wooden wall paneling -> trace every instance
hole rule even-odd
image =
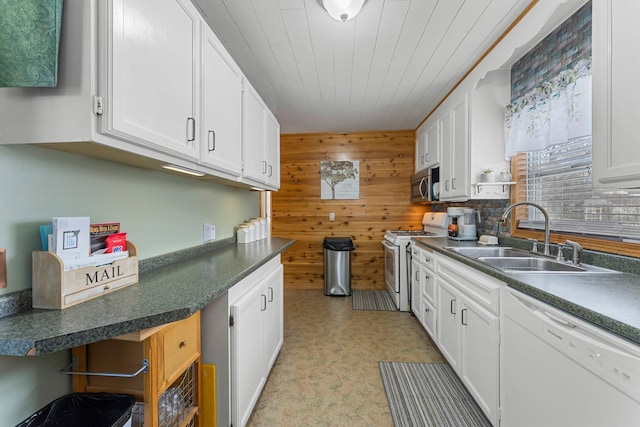
[[[298,134],[281,136],[281,189],[272,195],[272,235],[295,239],[297,243],[282,254],[285,267],[285,286],[289,288],[310,289],[323,289],[324,283],[323,273],[324,257],[322,242],[326,236],[343,236],[352,238],[356,249],[352,253],[352,289],[385,289],[382,242],[384,232],[388,229],[422,229],[421,221],[423,213],[429,210],[428,206],[410,203],[410,177],[414,171],[415,131],[367,132],[345,134]],[[358,160],[360,164],[360,200],[320,200],[320,162],[324,160]],[[335,212],[336,222],[329,222],[329,212]]]

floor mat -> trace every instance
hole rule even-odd
[[[461,427],[490,427],[491,424],[464,386],[449,364],[443,363],[415,363],[393,362],[378,362],[386,396],[388,400],[393,421],[395,427],[438,427],[442,426]]]
[[[359,310],[382,311],[397,311],[397,310],[391,297],[386,290],[352,290],[352,310]]]

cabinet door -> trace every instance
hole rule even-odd
[[[267,307],[267,299],[262,291],[262,287],[254,287],[230,307],[230,312],[235,322],[231,328],[231,364],[232,422],[233,426],[244,426],[248,420],[265,382],[263,353],[264,321],[264,312]]]
[[[263,293],[266,297],[267,302],[266,317],[264,321],[265,327],[265,347],[264,351],[265,371],[265,377],[267,376],[273,365],[282,346],[283,340],[283,266],[279,265],[266,279],[266,283],[263,287]]]
[[[269,110],[265,109],[265,139],[267,155],[267,186],[277,190],[280,185],[280,128],[277,120]]]
[[[426,169],[426,159],[428,139],[427,135],[426,131],[421,131],[416,135],[415,160],[415,171],[418,172],[422,170]]]
[[[461,297],[460,314],[461,336],[461,353],[460,374],[461,378],[476,401],[493,424],[497,426],[498,390],[499,356],[498,337],[498,318],[481,307],[462,293]]]
[[[198,12],[189,0],[144,0],[136,1],[112,0],[110,14],[111,24],[108,28],[109,53],[112,61],[107,71],[108,88],[107,107],[108,114],[105,132],[118,138],[150,147],[191,160],[200,158],[196,140],[196,130],[198,59],[198,30],[201,20]]]
[[[423,297],[422,304],[422,317],[423,321],[422,323],[424,327],[434,341],[436,340],[437,310],[435,308],[427,299]]]
[[[451,112],[447,111],[440,121],[440,131],[442,146],[442,160],[440,168],[440,200],[450,199],[452,190],[451,183],[453,176],[453,172],[451,167],[453,154],[454,155],[452,143],[452,119]]]
[[[435,304],[436,286],[436,279],[437,275],[429,269],[423,266],[421,272],[421,276],[423,293],[423,297],[427,299],[431,304]]]
[[[437,315],[437,343],[443,354],[457,373],[458,369],[460,348],[459,333],[460,328],[459,323],[459,314],[460,304],[459,291],[445,280],[440,277],[438,281],[439,290],[438,294]]]
[[[592,70],[593,88],[593,187],[598,188],[636,188],[640,186],[640,146],[637,142],[637,137],[640,133],[640,122],[637,116],[637,101],[640,96],[640,88],[637,84],[637,70],[640,66],[640,58],[637,54],[640,49],[640,28],[637,22],[637,17],[640,12],[640,3],[633,0],[593,0],[593,66]]]
[[[463,100],[452,108],[451,113],[451,145],[452,149],[451,154],[451,186],[450,197],[453,199],[468,199],[469,195],[469,132],[468,109],[468,97],[466,94]]]
[[[260,184],[266,183],[268,171],[268,163],[266,157],[265,130],[264,117],[264,107],[259,96],[251,86],[245,82],[245,86],[243,94],[243,177]]]
[[[421,323],[423,322],[422,301],[422,276],[423,278],[422,269],[420,263],[416,260],[412,260],[411,271],[411,302],[410,306],[411,310]]]
[[[425,168],[433,167],[440,163],[440,149],[441,143],[440,139],[439,126],[440,122],[436,120],[426,129],[427,144],[425,156]]]
[[[240,71],[222,46],[213,32],[207,25],[203,25],[202,52],[202,63],[201,138],[202,160],[204,164],[212,166],[216,169],[239,177],[241,173],[241,112],[242,76]]]

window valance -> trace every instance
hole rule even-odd
[[[535,88],[505,107],[505,156],[509,158],[520,152],[525,152],[541,150],[553,145],[569,141],[575,138],[591,135],[591,59],[578,61],[573,68],[562,71],[559,75]]]

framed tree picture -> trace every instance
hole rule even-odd
[[[321,200],[332,200],[359,199],[359,161],[321,161]]]

